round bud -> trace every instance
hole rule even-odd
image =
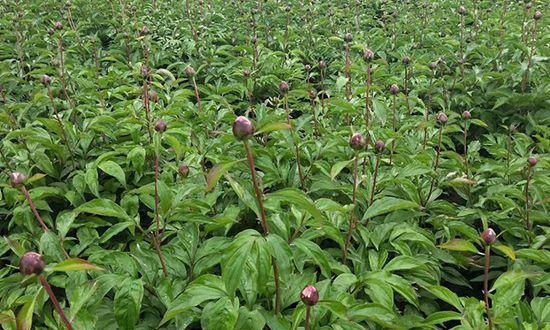
[[[279,89],[280,93],[284,94],[288,92],[289,88],[289,84],[285,81],[281,81],[279,85]]]
[[[51,78],[47,75],[43,75],[41,79],[42,84],[47,85],[45,86],[50,85],[51,81]]]
[[[483,231],[480,235],[483,241],[487,244],[491,244],[495,242],[497,238],[497,236],[495,232],[492,228],[487,228],[487,229]]]
[[[187,178],[189,174],[189,170],[190,171],[188,166],[184,164],[183,164],[178,167],[178,172],[183,178]]]
[[[140,36],[144,36],[149,34],[150,31],[149,30],[146,26],[143,26],[140,30],[139,32]]]
[[[307,64],[304,65],[304,69],[306,72],[310,72],[311,70],[311,65]]]
[[[431,70],[436,70],[438,66],[438,62],[431,62],[429,65],[429,66]]]
[[[19,172],[13,172],[9,174],[10,180],[10,182],[11,186],[15,188],[19,186],[25,182],[26,178],[27,177],[23,174]]]
[[[45,267],[45,262],[43,256],[35,252],[27,252],[21,257],[20,262],[20,267],[19,265],[20,272],[26,275],[36,274],[37,275],[41,274]]]
[[[63,29],[63,24],[61,22],[57,21],[54,25],[55,29],[59,30]]]
[[[402,61],[403,64],[407,66],[408,65],[410,64],[410,58],[407,56],[405,56]]]
[[[466,10],[464,6],[460,6],[458,9],[458,13],[461,15],[465,15],[466,14]]]
[[[155,130],[160,133],[161,133],[165,132],[167,128],[167,124],[164,120],[160,119],[155,123]]]
[[[314,99],[317,97],[317,93],[316,90],[312,89],[313,90],[309,90],[308,93],[309,98],[313,100]]]
[[[364,136],[360,133],[354,133],[351,137],[349,143],[350,147],[355,150],[360,150],[365,148],[366,144],[366,140]]]
[[[257,42],[257,37],[255,36],[253,38],[252,36],[252,41],[255,45]]]
[[[246,68],[243,72],[243,76],[246,78],[249,78],[251,74],[251,71],[247,69]]]
[[[316,288],[312,285],[307,285],[302,291],[300,295],[300,299],[301,299],[303,303],[309,306],[313,306],[318,302],[319,298],[319,294]]]
[[[250,23],[250,27],[253,28],[257,27],[256,26],[256,22],[255,21],[251,21]]]
[[[448,120],[448,118],[446,114],[442,112],[438,113],[437,117],[437,121],[442,124],[445,124]]]
[[[468,110],[465,111],[462,113],[462,117],[466,120],[467,120],[471,119],[471,115],[470,111],[466,111]]]
[[[396,84],[392,84],[390,87],[390,93],[394,95],[398,93],[399,92],[399,88]]]
[[[55,30],[53,28],[50,28],[48,29],[48,33],[51,37],[55,32]]]
[[[142,65],[140,68],[140,75],[144,78],[148,77],[150,72],[149,68],[145,65]]]
[[[385,148],[386,147],[384,142],[381,140],[377,140],[375,143],[375,148],[377,152],[382,152]]]
[[[528,2],[525,6],[526,9],[529,10],[531,9],[533,5],[532,2]]]
[[[533,18],[536,20],[538,20],[542,18],[542,14],[540,10],[537,10],[534,14]]]
[[[538,161],[535,157],[532,156],[528,158],[528,163],[530,167],[532,167],[536,166]]]
[[[234,135],[236,139],[241,140],[245,140],[251,137],[254,133],[254,127],[250,120],[243,116],[238,116],[240,117],[237,117],[233,124],[232,130]]]
[[[363,59],[368,62],[369,61],[373,60],[375,54],[374,53],[371,49],[367,48],[365,48],[363,52]]]
[[[196,74],[196,72],[192,66],[188,65],[185,69],[184,71],[186,75],[192,77],[190,76],[195,76]]]
[[[159,97],[157,92],[153,90],[151,90],[148,92],[148,96],[149,100],[155,103],[157,103],[159,101]]]
[[[326,68],[327,66],[325,61],[324,60],[320,60],[319,63],[319,68],[322,69]]]
[[[349,32],[347,33],[345,33],[344,36],[344,41],[347,43],[351,42],[353,39],[353,37],[351,33]]]

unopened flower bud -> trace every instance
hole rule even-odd
[[[33,274],[38,275],[42,273],[45,267],[45,262],[43,256],[35,252],[27,252],[21,257],[19,266],[20,272],[26,275],[30,275]]]
[[[51,78],[47,75],[43,75],[41,79],[42,84],[47,85],[45,86],[50,85],[51,81]]]
[[[160,119],[155,123],[155,130],[160,133],[161,133],[165,132],[167,128],[167,124],[164,120]]]
[[[366,140],[364,136],[360,133],[354,133],[351,137],[349,143],[350,147],[355,150],[360,150],[365,148],[366,144]]]
[[[324,60],[320,60],[318,66],[319,64],[319,68],[321,69],[325,69],[326,67],[327,66],[325,61]]]
[[[153,90],[151,90],[148,92],[148,96],[149,100],[155,103],[157,103],[159,101],[159,97],[157,92]]]
[[[445,113],[441,112],[439,113],[438,113],[437,117],[437,121],[442,124],[443,124],[447,123],[448,119],[447,115]]]
[[[344,36],[344,40],[347,44],[348,43],[352,42],[353,38],[352,34],[349,32],[347,33],[345,33]]]
[[[483,241],[487,244],[492,244],[496,241],[497,237],[495,231],[491,228],[487,228],[487,229],[483,231],[480,235]]]
[[[10,179],[10,182],[11,186],[15,188],[19,186],[25,182],[26,178],[26,177],[23,173],[17,172],[13,172],[9,175]]]
[[[301,299],[303,303],[309,306],[313,306],[318,302],[319,298],[319,294],[316,288],[312,285],[307,285],[302,291],[300,295],[300,299]]]
[[[196,75],[196,72],[193,67],[189,65],[189,66],[186,67],[185,70],[184,69],[186,75],[190,77]]]
[[[466,14],[466,10],[464,6],[460,6],[458,9],[458,13],[461,15],[465,15]]]
[[[143,26],[140,30],[139,32],[140,36],[144,36],[149,34],[150,31],[149,30],[146,26]]]
[[[55,29],[59,30],[63,29],[63,24],[61,22],[57,21],[54,25]]]
[[[384,142],[381,140],[377,140],[375,144],[375,148],[377,152],[382,152],[385,148],[386,147]]]
[[[365,48],[363,52],[363,59],[368,62],[369,61],[373,60],[374,56],[375,56],[374,52],[370,49],[369,48]]]
[[[312,89],[313,90],[309,90],[308,93],[309,98],[313,100],[314,99],[317,97],[317,93],[316,90]]]
[[[467,120],[471,119],[471,115],[470,111],[466,111],[468,110],[464,111],[462,114],[462,117]]]
[[[190,170],[188,166],[188,165],[183,164],[178,167],[178,172],[183,178],[187,178],[189,174]]]
[[[409,65],[410,61],[410,58],[407,56],[405,56],[402,61],[402,62],[405,66]]]
[[[398,93],[399,92],[399,88],[396,84],[392,84],[390,87],[390,93],[394,95]]]
[[[304,69],[306,72],[310,72],[311,70],[311,65],[307,64],[304,65]]]
[[[247,69],[246,68],[243,72],[243,76],[246,78],[249,78],[251,74],[251,71]]]
[[[237,117],[233,124],[232,130],[234,135],[236,139],[241,140],[245,140],[251,137],[254,133],[254,127],[250,120],[243,116],[238,116],[240,117]]]
[[[528,163],[530,167],[532,167],[536,166],[538,162],[536,158],[532,156],[528,158]]]
[[[279,85],[279,90],[281,94],[284,94],[288,92],[289,88],[289,84],[285,81],[281,81]]]
[[[540,20],[542,18],[542,14],[540,10],[537,10],[534,14],[533,18],[536,20]]]

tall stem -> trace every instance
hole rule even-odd
[[[351,63],[350,58],[350,54],[349,45],[346,41],[345,46],[345,75],[348,80],[347,79],[346,88],[346,97],[348,101],[351,99],[351,84],[350,67]]]
[[[305,330],[310,330],[310,326],[311,310],[311,306],[307,305],[306,306],[305,326]]]
[[[159,177],[159,160],[160,156],[156,151],[155,160],[155,172],[154,189],[155,197],[154,195],[155,209],[155,218],[156,226],[153,243],[159,257],[163,271],[164,276],[168,277],[167,269],[164,257],[161,248],[161,243],[160,235],[161,237],[160,228],[159,203],[158,183]]]
[[[529,75],[530,69],[532,65],[532,60],[534,53],[536,43],[536,39],[537,21],[535,20],[533,28],[533,33],[530,50],[529,49],[528,62],[527,67],[522,80],[521,87],[521,92],[522,94],[526,91],[527,85],[529,81]]]
[[[464,15],[461,15],[460,35],[460,63],[461,75],[461,79],[464,80],[464,25],[465,27],[464,19]]]
[[[323,115],[325,115],[325,99],[324,101],[326,94],[324,88],[324,75],[323,70],[324,69],[320,68],[320,85],[322,93],[322,95],[320,94],[321,103],[322,111]]]
[[[394,136],[392,142],[392,146],[390,154],[390,166],[392,163],[393,156],[396,146],[396,136],[395,136],[397,131],[396,124],[396,96],[397,95],[393,94],[392,101],[392,126],[394,134]]]
[[[528,230],[531,231],[532,227],[532,224],[530,218],[530,207],[529,188],[532,177],[532,167],[528,165],[527,182],[526,180],[525,191],[525,208],[526,214],[525,223]]]
[[[432,96],[433,80],[435,73],[432,69],[432,75],[430,76],[428,94],[428,102],[425,109],[425,119],[424,136],[423,145],[423,149],[424,151],[427,143],[427,126],[429,118],[429,113],[431,109],[432,101]]]
[[[441,151],[442,139],[443,125],[441,125],[439,130],[438,139],[438,143],[436,155],[436,158],[434,166],[434,171],[436,176],[433,177],[431,183],[429,192],[424,205],[428,202],[435,187],[435,181],[437,180],[436,175],[437,177],[437,172],[439,165]]]
[[[356,226],[356,223],[354,215],[354,210],[350,211],[349,227],[347,235],[343,252],[343,263],[345,264],[347,260],[347,256],[348,250],[354,230]],[[359,155],[357,152],[354,158],[353,190],[352,203],[355,209],[357,202],[358,178],[358,171]]]
[[[192,84],[193,82],[195,96],[197,101],[198,111],[200,114],[202,111],[202,106],[201,99],[199,94],[198,85],[197,85],[195,77],[193,75],[192,80]]]
[[[44,276],[40,274],[39,279],[42,285],[45,289],[51,300],[54,306],[62,321],[68,330],[72,330],[74,329],[71,323],[66,316],[57,299],[51,287]]]
[[[370,110],[369,104],[370,98],[371,78],[371,64],[369,63],[367,70],[367,79],[365,95],[365,128],[368,133],[369,126]]]
[[[490,311],[489,300],[488,282],[490,263],[490,247],[488,244],[485,248],[485,257],[484,278],[484,298],[486,309],[489,330],[493,329],[492,328],[492,320]]]
[[[28,191],[24,185],[23,184],[20,188],[21,191],[24,195],[36,219],[37,219],[45,233],[49,232],[49,230],[36,208],[36,207]]]
[[[284,103],[287,120],[287,123],[290,127],[290,131],[293,138],[293,141],[295,145],[295,152],[297,164],[298,171],[301,187],[303,189],[305,189],[305,179],[303,173],[301,162],[300,151],[298,143],[298,138],[292,125],[291,124],[290,111],[288,103],[288,95],[286,92],[284,95]]]
[[[254,159],[251,147],[248,141],[244,139],[243,143],[246,151],[247,158],[249,165],[251,173],[252,181],[255,192],[258,205],[260,212],[260,219],[261,225],[265,236],[269,235],[269,229],[268,224],[266,218],[266,214],[265,209],[263,203],[263,194],[259,186],[256,175]],[[278,266],[275,259],[272,255],[271,262],[272,266],[274,275],[274,280],[276,293],[275,300],[275,313],[279,314],[281,306],[281,301],[280,278]]]
[[[69,151],[73,165],[73,167],[77,167],[74,158],[74,153],[67,137],[63,123],[59,115],[55,101],[53,96],[53,92],[50,85],[47,86],[48,90],[48,93],[52,107],[54,111],[55,116],[61,131],[62,138]]]
[[[371,192],[370,201],[369,205],[372,205],[374,201],[374,198],[376,189],[377,179],[379,169],[380,159],[380,155],[377,155],[376,158],[376,162],[375,169],[373,177],[372,188]]]

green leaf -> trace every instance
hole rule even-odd
[[[245,263],[250,257],[250,253],[256,239],[260,237],[259,233],[253,230],[247,230],[238,234],[227,249],[222,267],[222,276],[229,296],[233,296],[236,289],[241,281],[241,277],[245,267],[244,268]]]
[[[232,302],[228,297],[223,297],[216,302],[212,302],[206,305],[202,312],[201,321],[201,328],[205,330],[233,330],[237,322],[239,307],[239,303],[238,298],[234,298]]]
[[[97,197],[99,197],[99,190],[98,173],[96,168],[95,167],[91,167],[86,170],[85,179],[87,185],[92,193],[93,194]]]
[[[449,311],[441,311],[433,313],[426,318],[423,323],[427,325],[434,325],[443,323],[448,321],[455,320],[460,320],[461,318],[461,314],[457,312]]]
[[[387,213],[402,209],[412,209],[417,210],[419,209],[419,205],[413,202],[393,197],[384,197],[377,200],[368,208],[363,217],[363,221],[364,220],[378,216]]]
[[[456,293],[445,287],[437,285],[433,285],[426,288],[429,292],[438,298],[442,300],[456,308],[457,310],[462,311],[463,307],[463,305]]]
[[[143,282],[139,279],[135,280],[128,278],[122,282],[114,297],[114,312],[116,321],[120,329],[125,330],[131,330],[135,329],[135,325],[138,323],[140,314],[141,306],[144,290]]]
[[[109,227],[103,234],[100,239],[98,243],[105,243],[114,236],[128,228],[133,227],[135,223],[131,222],[126,221],[128,222],[121,222]]]
[[[513,249],[510,247],[506,245],[499,243],[497,244],[495,244],[491,245],[491,247],[504,254],[514,261],[516,260],[516,255]]]
[[[142,172],[144,167],[146,154],[146,150],[142,147],[138,146],[129,151],[127,157],[131,162],[133,166],[138,172]]]
[[[50,271],[65,271],[63,272],[72,271],[89,270],[102,271],[103,269],[87,261],[81,259],[75,258],[69,258],[51,267]]]
[[[215,165],[208,173],[206,179],[207,181],[206,192],[209,192],[214,188],[221,177],[223,175],[228,172],[229,169],[234,165],[241,161],[234,161],[226,163]]]
[[[302,210],[305,210],[322,223],[327,221],[322,213],[308,197],[300,190],[293,188],[286,188],[266,195],[266,200],[271,201],[282,202],[288,202],[293,204]]]
[[[77,215],[81,213],[89,213],[91,214],[118,218],[122,219],[131,220],[124,210],[117,204],[111,200],[107,199],[95,199],[85,203],[76,208],[75,212]]]
[[[462,239],[452,239],[447,242],[440,245],[439,246],[440,248],[453,251],[466,252],[478,253],[479,252],[475,246],[470,242],[466,240]]]
[[[285,123],[270,123],[261,127],[255,134],[260,134],[269,133],[274,131],[285,130],[290,129],[291,127],[289,124]]]
[[[328,257],[325,251],[324,251],[315,243],[305,239],[298,238],[293,241],[293,245],[294,245],[301,251],[313,260],[315,264],[316,264],[321,268],[321,272],[326,278],[330,278],[331,270]]]
[[[243,203],[253,211],[259,219],[260,215],[259,208],[257,204],[256,199],[235,180],[228,174],[223,175],[228,181],[236,194]]]
[[[390,272],[398,270],[406,270],[411,269],[422,266],[425,263],[415,258],[410,256],[401,255],[394,258],[389,262],[385,265],[383,269]]]
[[[531,259],[531,260],[545,264],[550,264],[550,251],[546,250],[538,249],[521,249],[516,251],[516,255],[520,258],[524,258]]]
[[[98,166],[102,171],[114,177],[124,186],[126,186],[126,182],[124,170],[118,164],[113,161],[109,160],[100,163]]]
[[[38,294],[35,294],[30,300],[25,303],[19,312],[16,319],[17,326],[17,330],[31,330],[32,326],[32,322],[34,310],[35,305]]]
[[[339,173],[353,161],[351,160],[347,160],[345,161],[341,161],[334,164],[331,169],[330,174],[332,180],[334,180]]]
[[[343,76],[339,76],[336,81],[336,86],[335,84],[336,90],[341,91],[343,87],[347,84],[348,80],[349,79]]]

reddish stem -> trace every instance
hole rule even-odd
[[[489,300],[488,279],[489,275],[490,261],[490,247],[488,244],[485,248],[485,257],[484,278],[484,298],[486,309],[489,330],[493,329],[492,328],[492,320],[490,311]]]
[[[347,256],[348,250],[354,230],[356,226],[356,223],[353,209],[350,213],[349,227],[347,235],[343,252],[343,263],[345,264],[347,260]],[[352,203],[355,209],[357,202],[358,178],[358,170],[359,156],[357,152],[354,159],[353,190],[352,199]]]
[[[40,274],[39,279],[42,285],[45,289],[49,296],[52,302],[62,321],[65,325],[68,330],[72,330],[74,329],[71,323],[66,316],[51,287],[44,276]]]
[[[372,205],[374,201],[375,192],[376,188],[377,178],[379,169],[380,161],[380,155],[377,155],[376,157],[376,161],[375,170],[373,178],[372,188],[369,205]]]
[[[434,170],[437,176],[437,172],[439,165],[441,151],[442,137],[443,125],[441,125],[439,131],[438,141],[438,145],[436,155],[436,160],[434,166]],[[429,192],[425,202],[426,203],[428,202],[435,187],[436,176],[435,178],[435,175],[432,179]]]
[[[530,218],[530,209],[529,192],[529,188],[532,177],[532,170],[531,166],[528,166],[528,170],[527,179],[525,187],[525,204],[526,216],[525,223],[528,230],[531,231],[532,228],[532,224]]]
[[[305,325],[305,330],[309,330],[310,328],[310,324],[311,310],[311,306],[307,305],[306,304],[306,308]]]
[[[32,211],[34,215],[39,222],[42,228],[45,233],[49,232],[49,230],[42,218],[38,212],[34,203],[28,191],[24,185],[23,184],[20,188],[21,191],[24,195],[26,199],[29,204]]]

